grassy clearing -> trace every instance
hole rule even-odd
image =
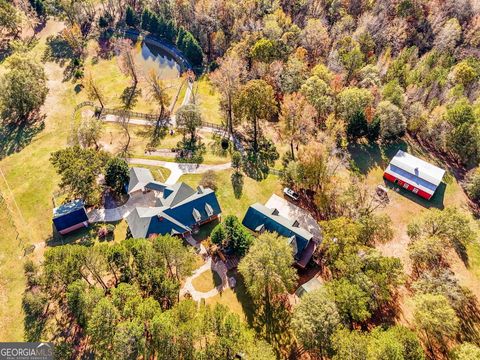
[[[171,171],[168,169],[163,167],[157,166],[149,166],[141,164],[137,164],[131,163],[130,166],[140,167],[149,169],[151,172],[155,180],[161,182],[165,182],[166,180],[170,175]]]
[[[148,133],[149,129],[146,126],[129,124],[131,138],[129,148],[130,157],[137,158],[141,158],[166,161],[175,161],[174,153],[167,151],[164,153],[147,153],[149,140]],[[104,124],[104,132],[100,140],[101,145],[105,150],[117,155],[122,152],[126,143],[127,139],[125,132],[120,124],[108,122]],[[218,152],[219,145],[215,141],[214,136],[211,132],[199,131],[199,135],[206,147],[206,152],[204,156],[204,164],[221,164],[230,161],[228,154],[223,155]],[[168,150],[175,148],[177,144],[182,138],[181,133],[175,132],[173,135],[167,134],[157,147],[157,149]]]
[[[197,291],[203,292],[207,292],[211,290],[220,285],[221,285],[222,281],[220,277],[217,272],[211,270],[207,270],[194,279],[192,280],[192,284]]]
[[[23,275],[23,262],[22,258],[23,252],[19,242],[16,238],[16,234],[15,229],[9,218],[9,213],[4,203],[0,202],[0,226],[1,230],[0,239],[0,341],[21,341],[23,338],[23,316],[21,306],[22,295],[25,287],[25,281]]]
[[[229,288],[225,290],[217,295],[213,297],[206,299],[206,304],[210,305],[221,304],[226,306],[232,311],[238,314],[242,320],[247,321],[250,325],[253,320],[254,310],[254,306],[250,297],[247,293],[242,277],[231,271],[227,273],[228,277],[234,276],[237,282],[235,287],[233,290]]]
[[[256,181],[250,178],[244,177],[244,181],[243,190],[240,198],[236,199],[234,193],[231,181],[232,170],[226,170],[217,172],[217,187],[216,194],[221,207],[223,215],[236,215],[239,219],[243,219],[246,211],[250,205],[256,202],[265,203],[270,197],[274,193],[281,195],[282,188],[277,176],[269,175],[264,181]],[[183,176],[179,179],[184,182],[193,187],[197,187],[203,175],[199,174],[188,174]]]
[[[107,59],[96,58],[96,43],[92,40],[89,44],[88,48],[89,55],[85,62],[85,73],[92,76],[104,92],[106,107],[115,108],[122,106],[120,97],[125,88],[129,86],[131,82],[129,78],[122,73],[119,67],[118,59],[114,57]],[[141,93],[133,110],[146,113],[154,113],[158,110],[154,101],[152,101],[147,83],[145,79],[148,74],[144,74],[142,68],[138,65],[140,78],[139,87]],[[167,88],[167,92],[170,97],[171,101],[173,101],[182,83],[182,79],[178,78],[168,79],[163,80],[164,84]],[[184,96],[179,96],[179,103]]]
[[[220,109],[220,95],[215,89],[206,76],[202,76],[198,81],[195,88],[196,92],[196,101],[199,106],[204,121],[221,125],[224,118]]]

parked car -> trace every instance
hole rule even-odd
[[[299,197],[299,195],[291,189],[289,188],[284,188],[283,192],[284,192],[285,195],[295,201],[298,201]]]

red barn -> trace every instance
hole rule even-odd
[[[431,198],[442,181],[445,171],[445,170],[426,162],[401,150],[400,149],[393,158],[384,173],[384,178],[428,200]]]

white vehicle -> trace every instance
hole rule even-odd
[[[291,189],[289,188],[284,188],[283,193],[290,198],[295,201],[298,201],[299,197],[299,195]]]

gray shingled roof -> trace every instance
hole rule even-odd
[[[129,194],[133,192],[138,190],[142,190],[145,186],[147,184],[155,181],[150,171],[145,168],[133,167],[130,170],[130,178],[128,188],[128,192]]]
[[[190,197],[196,193],[196,191],[186,184],[182,182],[183,183],[177,183],[173,186],[166,188],[172,191],[164,200],[163,203],[166,206],[171,208],[190,198]]]

